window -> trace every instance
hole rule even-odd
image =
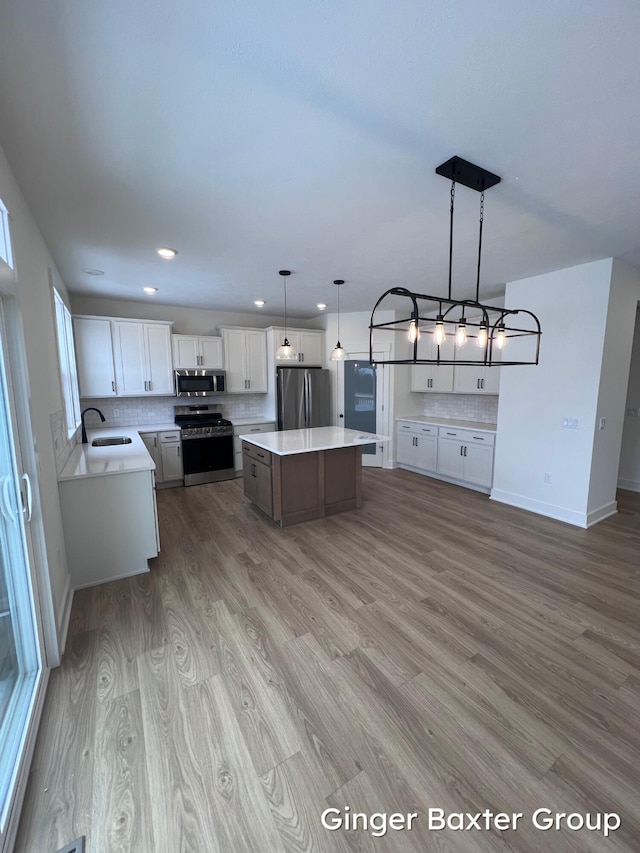
[[[10,238],[9,225],[9,214],[7,208],[0,199],[0,257],[9,267],[13,269],[13,263]]]
[[[67,437],[70,439],[80,425],[80,406],[78,390],[78,383],[72,320],[70,312],[54,286],[53,291],[54,296],[60,372],[67,428]]]

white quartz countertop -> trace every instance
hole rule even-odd
[[[396,418],[397,421],[404,421],[413,423],[455,427],[461,429],[469,429],[477,432],[479,431],[495,433],[497,424],[436,417],[411,415]]]
[[[287,455],[335,449],[339,448],[370,444],[382,441],[389,441],[390,437],[338,427],[318,427],[307,429],[289,430],[255,434],[241,435],[240,438],[277,455]]]
[[[155,470],[155,464],[140,437],[139,432],[160,431],[164,428],[175,429],[175,424],[157,428],[153,425],[87,429],[88,444],[77,444],[58,478],[59,482],[83,478],[101,476],[138,471]],[[130,444],[101,447],[92,447],[92,439],[112,436],[126,436],[132,439]]]
[[[275,423],[276,419],[260,416],[253,416],[255,417],[233,418],[231,419],[234,427],[240,427],[245,426],[250,424],[254,424]]]
[[[174,422],[164,422],[160,423],[139,425],[130,427],[116,428],[114,429],[134,429],[139,433],[148,433],[180,430],[180,427]]]

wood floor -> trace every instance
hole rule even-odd
[[[51,680],[17,844],[20,853],[51,853],[77,836],[87,835],[87,853],[214,853],[298,851],[595,851],[640,850],[639,625],[640,495],[620,493],[619,514],[587,531],[491,502],[486,496],[407,472],[364,469],[363,509],[279,530],[246,504],[239,481],[158,492],[162,551],[149,574],[76,593],[66,655]],[[419,813],[411,831],[390,831],[383,838],[364,831],[323,829],[319,816],[329,807],[344,811]],[[539,807],[564,814],[619,813],[623,825],[606,839],[601,831],[535,830],[530,817]],[[474,814],[486,810],[523,814],[515,829],[427,830],[429,808]]]

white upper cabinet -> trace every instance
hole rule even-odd
[[[266,334],[264,330],[248,329],[222,329],[227,382],[227,391],[231,393],[267,393],[267,369]]]
[[[474,339],[470,338],[463,347],[456,347],[456,358],[464,359],[468,361],[476,360],[478,365],[456,365],[454,371],[454,381],[453,390],[457,393],[480,394],[498,394],[499,390],[500,367],[487,367],[482,363],[484,358],[484,349],[476,346]],[[500,351],[494,347],[494,359],[499,358]],[[478,323],[481,318],[473,318],[472,322]]]
[[[73,320],[74,335],[78,372],[80,397],[102,397],[117,396],[111,325],[110,320],[104,318],[76,316]]]
[[[452,364],[441,365],[433,364],[411,365],[410,387],[412,391],[431,392],[437,392],[444,393],[453,391],[454,368]],[[441,359],[452,360],[454,356],[454,342],[452,336],[447,336],[443,344],[438,347],[433,338],[433,333],[424,333],[418,341],[418,357],[426,358],[434,360],[438,358],[438,348]]]
[[[297,353],[297,363],[311,366],[325,366],[325,333],[321,331],[287,328],[286,336]],[[285,338],[284,327],[270,327],[267,331],[270,336],[271,344],[274,354]],[[284,366],[296,363],[289,361],[280,363],[276,359],[276,366],[280,365]]]
[[[173,364],[176,369],[202,368],[209,369],[220,369],[224,368],[223,347],[223,337],[210,336],[172,335]]]
[[[74,320],[81,396],[90,397],[165,395],[174,395],[171,352],[171,323],[157,322],[132,321],[113,318],[77,316]]]

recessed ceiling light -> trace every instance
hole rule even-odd
[[[165,247],[157,248],[157,253],[164,259],[173,259],[178,253],[178,251],[172,248]]]
[[[143,286],[143,291],[148,294],[153,294],[157,292],[158,288],[151,286],[145,286],[144,288]]]
[[[262,307],[265,305],[265,301],[261,299],[257,299],[259,300],[255,300],[254,303],[257,307]]]
[[[87,274],[95,276],[99,276],[104,275],[104,271],[103,271],[99,269],[92,268],[88,268],[83,270],[84,273]]]
[[[316,307],[321,310],[322,310],[326,309],[327,305],[324,303],[318,303]]]

